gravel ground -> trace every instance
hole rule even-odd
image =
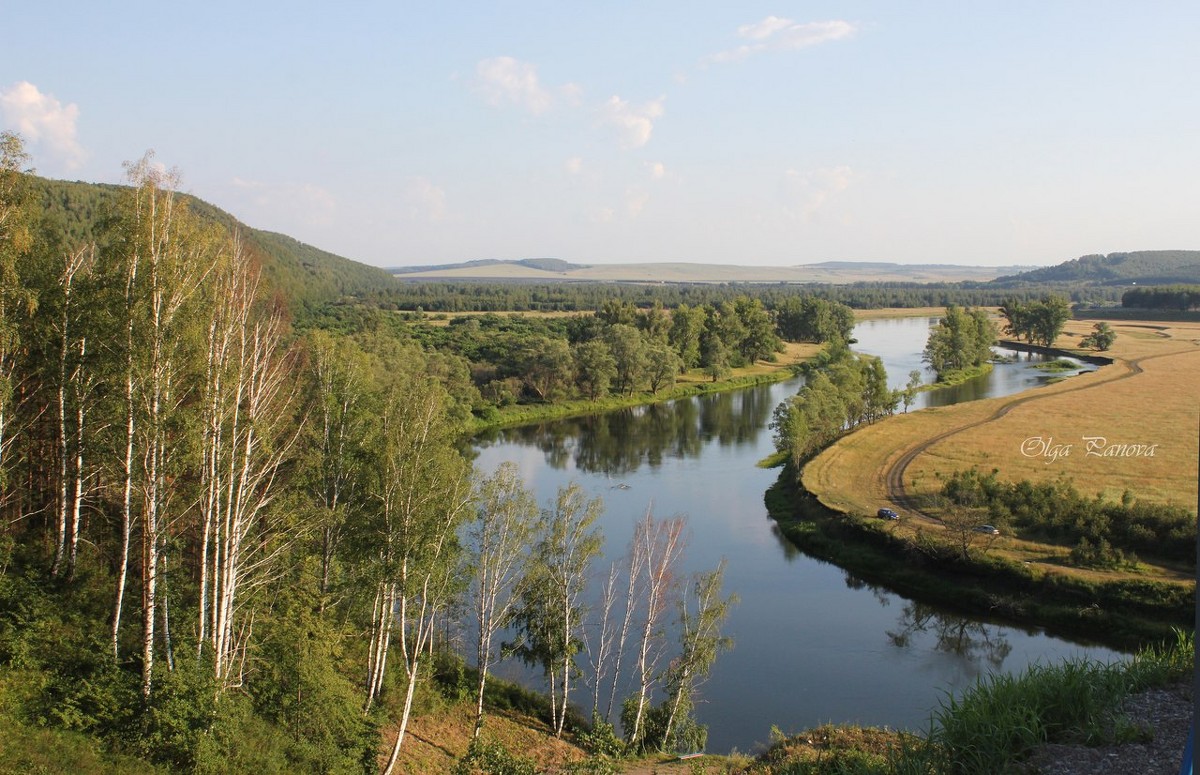
[[[1146,730],[1149,741],[1099,747],[1052,744],[1040,747],[1026,763],[1026,774],[1031,775],[1178,775],[1193,714],[1192,688],[1189,683],[1170,688],[1150,690],[1130,697],[1122,708],[1130,721]]]

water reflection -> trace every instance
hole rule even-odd
[[[918,393],[912,409],[946,406],[964,402],[1008,395],[1097,368],[1073,358],[1048,356],[1040,353],[1021,352],[1003,347],[993,347],[999,360],[988,373],[954,386]],[[900,389],[904,387],[912,370],[920,371],[924,385],[933,383],[935,376],[921,359],[930,328],[938,324],[939,318],[918,317],[863,321],[854,327],[853,336],[857,341],[853,349],[860,352],[881,357],[888,375],[889,388]],[[1075,369],[1047,371],[1036,367],[1053,360],[1069,361],[1075,364]]]
[[[756,444],[777,402],[769,385],[756,388],[703,396],[690,400],[679,400],[529,426],[494,431],[476,440],[488,444],[517,444],[533,446],[543,451],[550,467],[561,470],[571,466],[586,473],[602,473],[617,477],[634,473],[644,465],[656,471],[667,458],[696,458],[710,439],[723,448]],[[795,391],[800,384],[797,380],[790,390]]]
[[[768,423],[774,406],[797,391],[802,382],[796,381],[607,414],[501,431],[476,440],[478,470],[491,471],[504,460],[516,462],[541,503],[549,502],[558,487],[574,482],[605,499],[606,511],[601,521],[606,543],[604,567],[625,552],[635,522],[651,503],[658,514],[687,514],[692,538],[680,573],[686,576],[727,561],[726,590],[741,596],[725,629],[737,646],[720,657],[696,710],[700,722],[710,725],[709,751],[747,750],[765,738],[774,723],[795,730],[834,720],[921,730],[946,690],[963,690],[994,664],[1015,672],[1032,663],[1082,656],[1110,661],[1119,655],[1003,625],[983,625],[915,604],[798,551],[768,518],[762,496],[779,474],[755,465],[774,450]],[[891,344],[918,367],[928,325]],[[887,366],[903,387],[908,368]],[[859,351],[882,353],[867,346],[860,342]],[[598,589],[588,592],[594,607]]]
[[[953,655],[979,669],[986,663],[988,669],[995,671],[1000,669],[1012,650],[1005,629],[936,609],[926,604],[906,601],[897,623],[897,629],[887,631],[887,636],[893,645],[902,649],[912,648],[919,636],[932,637],[934,649],[939,652]]]

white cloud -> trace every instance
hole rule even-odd
[[[87,154],[77,140],[78,106],[72,103],[64,106],[54,95],[41,93],[37,86],[22,80],[0,94],[0,110],[3,114],[5,124],[14,129],[32,144],[37,144],[69,169],[78,168]]]
[[[496,106],[507,103],[516,104],[536,115],[548,110],[553,102],[552,94],[540,84],[536,66],[505,56],[481,60],[476,69],[478,88],[488,103]],[[570,85],[564,87],[568,100],[577,93],[577,87]]]
[[[654,128],[654,122],[664,114],[663,102],[666,98],[662,97],[639,106],[634,106],[614,94],[605,104],[602,109],[602,115],[605,122],[615,127],[621,135],[623,148],[636,148],[644,146],[650,139]]]
[[[753,24],[743,25],[738,28],[738,36],[744,38],[755,40],[765,39],[778,32],[794,25],[793,21],[789,19],[778,17],[772,15],[759,22]]]
[[[423,177],[415,177],[408,180],[403,196],[403,201],[407,205],[409,216],[415,220],[434,221],[446,220],[447,212],[446,196],[444,190]]]
[[[625,191],[625,204],[628,215],[632,218],[636,218],[643,210],[650,199],[650,193],[642,189],[635,187],[631,187]]]
[[[568,174],[575,175],[582,173],[583,169],[583,159],[580,157],[570,157],[564,164],[564,169]]]
[[[802,172],[792,169],[786,170],[783,188],[783,195],[788,212],[801,218],[805,221],[810,221],[838,194],[848,189],[858,177],[850,166],[840,165]]]
[[[713,55],[708,60],[716,63],[739,61],[760,53],[771,51],[795,50],[849,37],[857,31],[857,26],[844,20],[798,23],[781,17],[769,16],[759,22],[738,27],[738,36],[751,42]]]
[[[666,170],[665,165],[661,162],[654,162],[652,163],[647,163],[647,167],[649,168],[651,177],[656,180],[664,178],[666,174]]]

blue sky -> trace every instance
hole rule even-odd
[[[550,256],[581,263],[680,261],[766,266],[837,260],[994,265],[1058,263],[1087,253],[1200,247],[1200,2],[746,2],[278,3],[50,2],[9,6],[0,53],[0,124],[23,135],[38,173],[55,178],[121,183],[123,163],[153,149],[158,161],[181,172],[184,189],[233,213],[250,226],[277,231],[365,263],[389,266]]]

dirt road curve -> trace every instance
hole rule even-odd
[[[908,466],[920,455],[937,443],[961,433],[993,422],[1004,416],[1017,407],[1045,397],[1035,392],[1018,395],[1003,403],[988,417],[946,431],[933,437],[921,440],[907,449],[884,474],[888,499],[898,506],[914,514],[929,518],[926,514],[917,509],[908,494],[904,482]],[[1145,361],[1177,354],[1163,353],[1131,360],[1115,359],[1113,364],[1102,368],[1122,370],[1107,380],[1083,384],[1056,392],[1056,396],[1071,392],[1095,389],[1113,382],[1135,376],[1143,371],[1141,364]]]

